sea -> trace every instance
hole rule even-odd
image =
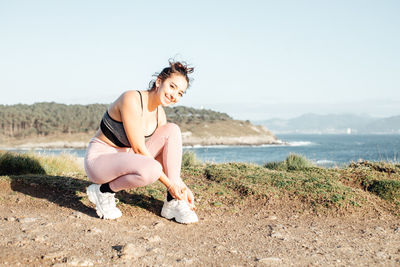
[[[237,146],[193,146],[183,148],[184,151],[191,151],[195,153],[197,158],[202,161],[211,163],[240,162],[254,163],[262,165],[268,162],[283,161],[291,154],[297,154],[303,156],[318,166],[325,167],[344,167],[352,162],[356,162],[361,160],[376,161],[382,161],[394,163],[399,163],[400,159],[400,134],[363,135],[343,134],[344,135],[312,134],[283,134],[276,137],[284,143],[279,145]],[[32,150],[8,149],[12,151],[24,153],[28,151],[32,151],[36,153],[50,155],[56,155],[62,153],[67,153],[79,157],[85,157],[85,149],[44,149],[38,148]]]

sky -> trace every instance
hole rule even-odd
[[[400,115],[400,1],[339,0],[247,1],[117,1],[86,0],[52,1],[15,1],[0,0],[0,104],[31,104],[37,102],[54,102],[72,104],[110,103],[126,90],[146,90],[155,72],[161,72],[171,58],[185,61],[195,68],[192,84],[179,104],[186,106],[211,109],[227,113],[235,119],[256,120],[275,118],[292,118],[305,113],[328,114],[354,113],[380,117]]]

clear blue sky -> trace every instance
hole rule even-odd
[[[123,91],[131,89],[146,89],[152,75],[167,65],[168,59],[175,56],[192,64],[195,68],[193,85],[180,104],[189,106],[209,108],[225,112],[238,119],[266,119],[274,117],[290,118],[308,112],[321,114],[334,113],[365,113],[374,116],[400,115],[400,1],[370,1],[366,0],[348,1],[233,1],[17,1],[0,0],[0,104],[30,103],[48,101],[63,103],[110,103]]]

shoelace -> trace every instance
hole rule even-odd
[[[181,200],[179,202],[178,200],[178,205],[177,205],[181,211],[185,213],[192,212],[192,211],[189,206],[185,201]]]
[[[101,204],[105,206],[104,209],[110,209],[115,208],[117,203],[119,203],[119,199],[116,199],[114,196],[114,194],[108,193],[104,195],[102,200],[101,203]]]

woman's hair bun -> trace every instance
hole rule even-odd
[[[189,67],[186,62],[178,62],[180,61],[175,62],[171,60],[169,62],[170,66],[174,72],[176,71],[186,75],[189,74],[193,73],[194,69],[193,67]]]

